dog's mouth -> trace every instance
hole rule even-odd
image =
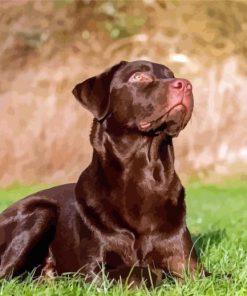
[[[138,127],[140,131],[145,132],[150,132],[159,133],[163,131],[172,136],[176,136],[186,125],[192,113],[188,111],[186,107],[181,103],[179,103],[171,108],[166,112],[162,115],[150,121],[146,121],[144,120],[139,122]]]

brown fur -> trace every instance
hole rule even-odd
[[[83,171],[77,183],[63,185],[39,192],[19,201],[4,211],[0,217],[0,245],[1,257],[0,276],[18,275],[40,265],[36,273],[45,274],[61,274],[65,272],[81,272],[89,280],[94,278],[103,263],[111,278],[125,277],[134,265],[134,281],[138,282],[137,278],[145,277],[148,268],[155,279],[157,269],[181,278],[185,270],[195,273],[199,268],[195,251],[193,249],[190,234],[186,226],[185,213],[184,189],[174,169],[174,157],[172,137],[177,136],[190,119],[193,107],[192,86],[186,79],[175,79],[173,73],[166,66],[143,61],[130,62],[121,62],[99,76],[93,77],[79,84],[74,88],[73,93],[83,106],[92,112],[95,117],[90,138],[93,149],[92,163]]]

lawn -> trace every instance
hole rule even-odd
[[[76,276],[72,279],[65,276],[49,282],[42,283],[37,281],[33,281],[29,278],[22,282],[17,279],[11,280],[1,280],[0,295],[72,295],[91,295],[170,295],[224,295],[247,295],[247,183],[242,181],[231,181],[220,185],[204,185],[200,183],[193,183],[187,186],[187,219],[190,230],[193,236],[194,243],[203,263],[213,275],[205,279],[196,279],[186,278],[183,284],[170,281],[164,281],[161,287],[156,288],[155,290],[149,291],[143,286],[141,289],[128,291],[124,285],[113,285],[106,281],[100,288],[93,285],[85,284],[81,278]],[[0,209],[2,210],[9,204],[20,197],[48,186],[40,186],[26,187],[16,186],[5,189],[0,189]],[[224,276],[231,273],[230,277]]]

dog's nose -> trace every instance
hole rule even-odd
[[[175,89],[180,90],[186,89],[190,90],[192,89],[192,85],[191,84],[188,80],[184,79],[176,79],[171,82],[171,87]]]

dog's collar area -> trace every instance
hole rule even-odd
[[[105,113],[107,114],[102,118],[99,119],[95,118],[97,121],[98,122],[101,124],[109,117],[113,114],[110,112],[109,113]]]

